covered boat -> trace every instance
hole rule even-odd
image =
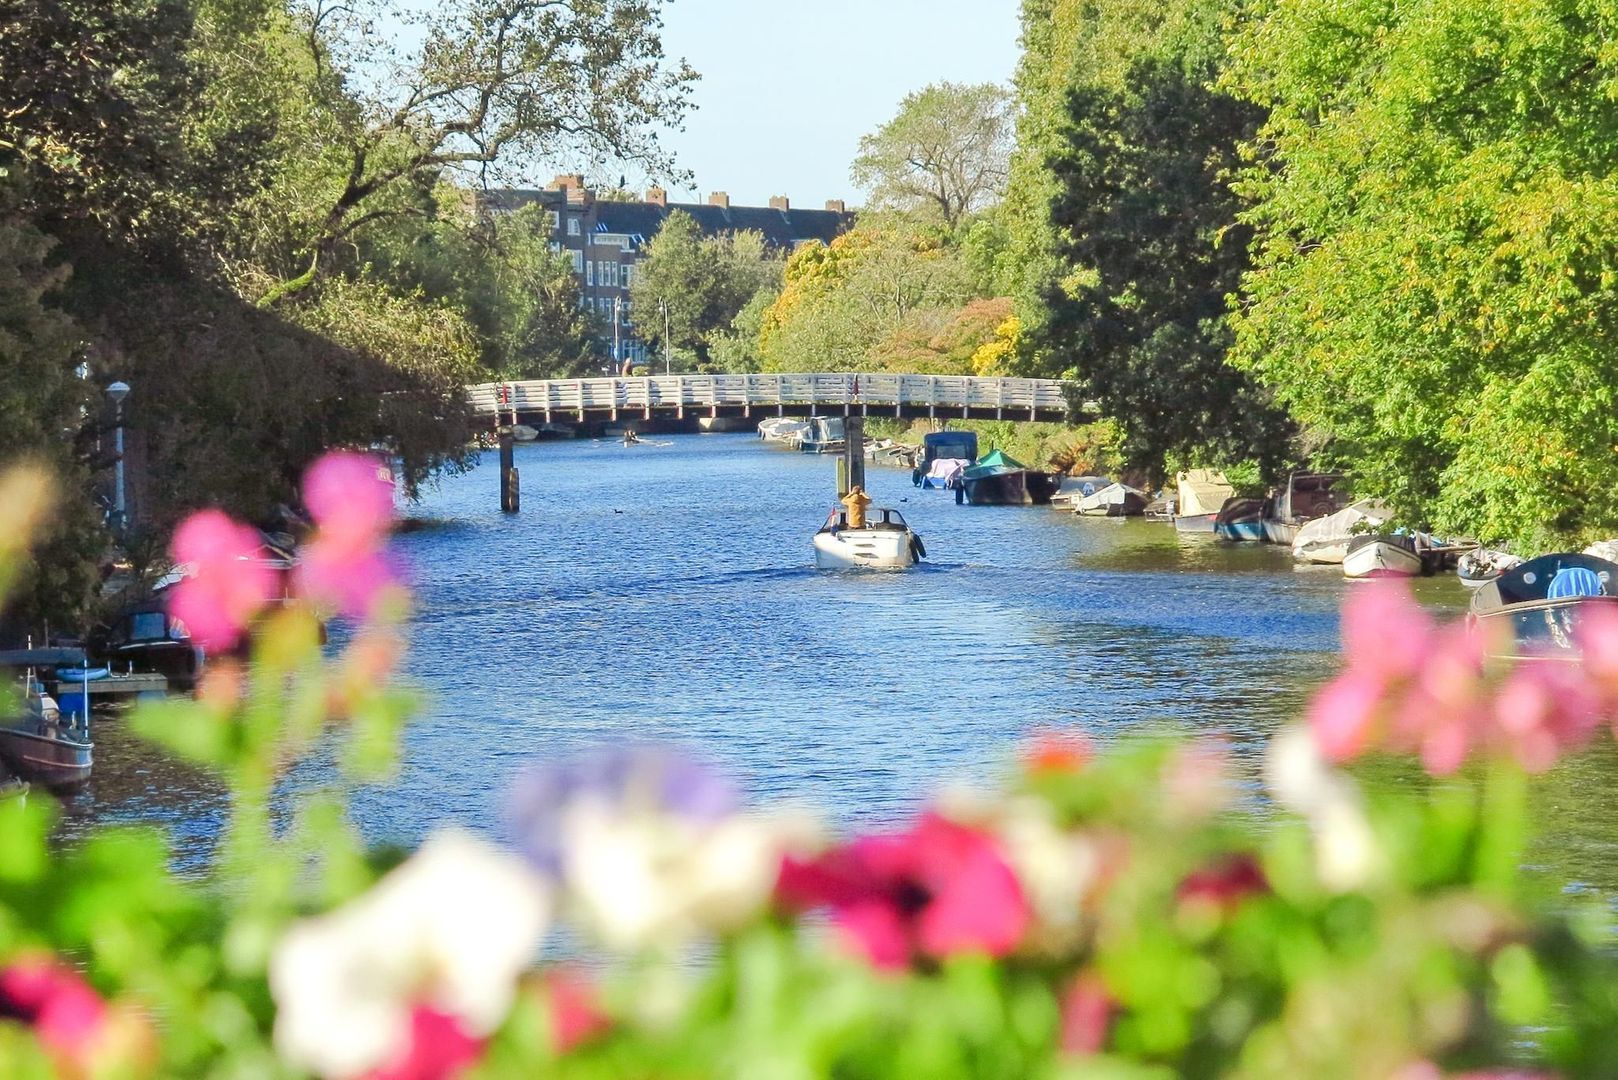
[[[1391,518],[1391,514],[1383,504],[1373,500],[1362,500],[1326,516],[1317,518],[1302,525],[1292,543],[1293,556],[1303,562],[1326,564],[1342,564],[1353,540],[1359,536],[1374,532]]]
[[[1353,537],[1349,542],[1342,563],[1344,576],[1351,579],[1367,579],[1387,577],[1413,577],[1429,572],[1429,565],[1419,538],[1404,534],[1366,533]]]
[[[1216,516],[1214,531],[1217,537],[1226,541],[1262,542],[1265,538],[1263,516],[1265,501],[1253,498],[1231,498],[1224,503]]]
[[[941,431],[924,434],[921,455],[912,472],[913,484],[925,488],[955,488],[960,486],[961,473],[976,463],[978,451],[978,441],[976,431]]]
[[[1083,476],[1064,476],[1060,478],[1057,492],[1052,496],[1051,503],[1056,506],[1064,505],[1069,508],[1081,499],[1115,482],[1111,477],[1092,475]]]
[[[1276,489],[1266,501],[1264,520],[1265,539],[1272,543],[1290,546],[1304,523],[1335,512],[1340,507],[1334,489],[1344,479],[1338,474],[1295,472],[1289,476],[1286,484]]]
[[[1061,478],[1059,474],[1030,469],[1000,450],[993,450],[975,465],[962,472],[962,489],[965,501],[973,505],[1047,505],[1060,486]]]
[[[925,547],[898,511],[880,507],[867,508],[865,525],[859,528],[850,528],[846,509],[840,507],[831,513],[812,541],[817,569],[879,568],[884,569],[902,569],[913,565],[925,556]]]
[[[1235,490],[1222,472],[1203,469],[1196,469],[1176,474],[1177,505],[1173,515],[1173,524],[1178,532],[1215,532],[1215,518],[1225,502],[1234,496]]]
[[[1580,618],[1592,608],[1618,605],[1618,564],[1582,553],[1553,553],[1529,559],[1479,587],[1472,597],[1468,616],[1481,628],[1504,627],[1499,635],[1486,638],[1492,651],[1518,656],[1545,655],[1571,657],[1576,654],[1575,632]]]
[[[1123,517],[1141,515],[1150,500],[1145,493],[1121,483],[1114,483],[1078,500],[1073,507],[1076,514],[1087,516]]]
[[[810,453],[841,453],[845,447],[845,425],[843,417],[810,417],[808,421],[808,429],[796,437],[799,450]]]

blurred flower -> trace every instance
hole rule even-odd
[[[1269,892],[1269,884],[1260,865],[1250,853],[1225,855],[1186,876],[1178,887],[1177,898],[1181,905],[1213,909],[1227,916],[1248,897]]]
[[[740,814],[735,790],[725,779],[699,763],[660,748],[630,747],[594,754],[561,766],[535,770],[517,784],[509,814],[522,846],[536,865],[560,882],[585,925],[610,947],[631,950],[673,945],[705,933],[733,929],[759,913],[767,904],[784,851],[804,846],[814,829],[793,817],[756,817]]]
[[[366,1074],[366,1080],[451,1080],[466,1073],[482,1057],[484,1041],[469,1034],[455,1016],[419,1004],[410,1013],[408,1039],[397,1055],[386,1064]]]
[[[594,987],[586,977],[577,972],[566,969],[551,969],[542,977],[542,987],[548,1008],[552,1049],[557,1055],[566,1054],[578,1046],[608,1031],[612,1020],[601,1007]]]
[[[460,831],[445,831],[430,837],[412,858],[385,876],[367,893],[334,912],[296,923],[278,943],[271,961],[270,986],[278,1007],[275,1044],[288,1063],[330,1077],[350,1077],[412,1061],[420,1040],[422,1061],[460,1060],[459,1039],[483,1039],[503,1020],[511,1005],[516,977],[532,959],[548,922],[550,902],[544,884],[517,861]],[[441,1018],[453,1020],[453,1031]]]
[[[1178,824],[1194,824],[1207,820],[1227,805],[1230,797],[1229,762],[1227,748],[1222,742],[1209,738],[1198,738],[1178,744],[1170,752],[1162,773],[1164,818]]]
[[[294,579],[299,595],[351,617],[371,616],[379,599],[399,578],[384,549],[394,512],[393,475],[382,461],[369,455],[340,451],[324,455],[306,471],[303,487],[304,500],[319,528],[313,541],[302,548]]]
[[[834,922],[874,965],[886,968],[904,967],[917,955],[938,958],[968,951],[1003,957],[1017,946],[1031,922],[1030,906],[1015,875],[988,834],[928,813],[908,833],[864,837],[812,861],[784,860],[777,890],[788,908],[831,907]]]
[[[51,1058],[58,1075],[68,1078],[103,1074],[116,1069],[120,1075],[139,1075],[146,1072],[154,1055],[152,1032],[143,1017],[134,1011],[107,1005],[76,971],[46,955],[24,955],[0,968],[0,1018],[11,1018],[28,1025]]]
[[[0,474],[0,504],[6,511],[0,518],[0,562],[9,562],[31,542],[36,535],[54,501],[50,474],[42,469],[28,465],[12,466]]]
[[[1089,1056],[1099,1053],[1105,1046],[1115,1004],[1100,977],[1092,972],[1078,974],[1062,996],[1060,1045],[1064,1053],[1076,1056]]]
[[[1023,753],[1023,759],[1028,772],[1036,774],[1055,772],[1075,772],[1081,770],[1095,755],[1089,739],[1079,732],[1050,730],[1036,733]]]
[[[1326,887],[1343,893],[1367,884],[1379,869],[1380,853],[1364,811],[1360,793],[1348,777],[1330,767],[1309,729],[1297,726],[1286,728],[1271,739],[1266,752],[1265,771],[1266,784],[1279,803],[1306,818],[1314,835],[1317,873]]]
[[[209,509],[191,515],[178,527],[172,543],[174,559],[186,568],[186,574],[174,588],[169,613],[184,624],[192,640],[208,650],[224,650],[235,645],[248,625],[276,591],[276,571],[260,558],[260,534],[218,510]]]

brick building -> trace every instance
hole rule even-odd
[[[657,313],[633,312],[629,292],[642,251],[670,213],[678,210],[689,214],[707,235],[750,230],[760,232],[770,246],[788,252],[807,242],[828,243],[852,224],[853,216],[841,201],[828,201],[822,210],[793,209],[785,196],[773,197],[767,207],[733,206],[725,192],[714,192],[705,204],[670,203],[663,188],[651,188],[643,201],[598,199],[579,174],[560,175],[544,189],[508,189],[489,192],[485,204],[493,211],[508,211],[537,203],[545,208],[552,232],[551,249],[569,254],[580,283],[584,307],[598,315],[603,331],[598,345],[605,364],[613,364],[615,338],[617,343],[616,363],[644,360],[646,347],[635,331],[636,316],[651,327]]]

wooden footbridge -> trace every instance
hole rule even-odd
[[[868,374],[651,375],[643,377],[540,380],[480,384],[468,388],[468,397],[477,413],[508,422],[545,423],[633,418],[741,417],[783,415],[847,415],[1064,421],[1070,413],[1066,384],[1060,380],[988,377]]]

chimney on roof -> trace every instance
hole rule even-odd
[[[708,204],[719,208],[728,209],[730,205],[730,200],[728,194],[724,192],[714,192],[709,195]]]
[[[828,211],[842,214],[847,212],[844,200],[828,200],[825,204],[825,209]]]
[[[645,201],[650,204],[662,207],[667,207],[667,194],[666,190],[659,186],[654,186],[647,190]]]
[[[584,186],[584,178],[582,174],[558,174],[549,185],[549,190],[560,190],[565,191],[582,190]]]
[[[780,196],[772,196],[769,200],[769,205],[771,209],[782,211],[790,211],[790,203],[787,196],[782,195]]]

